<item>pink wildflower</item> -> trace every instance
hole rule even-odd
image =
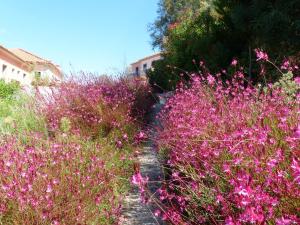
[[[55,220],[51,223],[54,225],[59,225],[60,223],[56,220]]]
[[[232,66],[236,66],[238,62],[236,59],[233,59],[231,63]]]
[[[160,210],[156,210],[154,213],[154,214],[156,217],[160,216],[161,212]]]
[[[284,60],[283,64],[281,65],[281,69],[286,70],[288,70],[290,68],[290,64],[288,60],[286,60],[288,59]]]
[[[300,77],[295,77],[294,79],[295,83],[299,85],[300,87]]]
[[[51,185],[49,184],[48,183],[46,191],[47,193],[51,193],[53,190]]]
[[[136,173],[136,174],[132,176],[131,182],[135,185],[141,185],[146,183],[147,182],[147,178],[143,178],[141,174],[142,173]]]
[[[142,140],[146,138],[146,134],[144,132],[140,131],[138,135],[138,139]]]
[[[126,142],[128,140],[128,136],[129,135],[125,134],[124,133],[123,138]]]
[[[210,74],[207,78],[208,84],[213,85],[215,82],[215,78],[211,75]]]
[[[119,140],[117,140],[116,143],[116,147],[120,149],[121,148],[123,147],[123,143]]]
[[[260,60],[264,61],[268,61],[269,58],[268,57],[267,53],[264,52],[260,49],[255,49],[256,54],[257,58],[257,61],[261,61]]]
[[[286,219],[288,218],[280,217],[282,218],[276,219],[276,225],[289,225],[293,223],[294,222],[290,219]]]
[[[12,163],[12,161],[10,160],[5,163],[5,164],[7,167],[11,167]]]

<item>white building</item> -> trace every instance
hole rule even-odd
[[[1,46],[0,47],[0,79],[3,79],[8,82],[14,80],[20,82],[20,84],[26,85],[30,85],[33,78],[30,70],[30,66],[20,58],[19,57],[15,55],[7,49]]]
[[[162,57],[161,53],[157,53],[150,56],[148,56],[139,60],[138,61],[131,64],[131,73],[133,76],[140,77],[145,77],[146,75],[146,71],[152,68],[153,62],[157,61],[158,60],[162,59]]]
[[[21,85],[26,86],[30,86],[33,81],[39,80],[46,80],[49,82],[53,82],[62,80],[62,74],[58,66],[54,64],[50,61],[44,59],[22,49],[7,49],[0,45],[0,79],[4,79],[6,81],[10,81],[14,80],[20,82]]]
[[[22,49],[9,49],[11,52],[20,58],[24,61],[29,65],[31,70],[35,77],[38,77],[42,79],[48,79],[51,81],[58,81],[62,80],[62,74],[59,68],[59,66],[54,64],[50,61],[42,58]]]

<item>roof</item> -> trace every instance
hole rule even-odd
[[[12,60],[14,61],[10,63],[16,64],[23,69],[25,69],[27,71],[31,70],[29,69],[29,65],[20,57],[4,47],[0,45],[0,52],[1,50],[4,54],[5,52],[6,57],[10,57],[11,61]]]
[[[19,60],[24,61],[23,59],[22,59],[11,51],[0,45],[0,48],[4,51],[11,55],[14,55],[12,56]]]
[[[34,55],[34,54],[22,49],[9,49],[9,51],[10,51],[16,55],[23,60],[27,62],[31,62],[35,63],[40,62],[46,63],[44,62],[51,62],[49,61],[41,58],[41,57]]]
[[[16,48],[18,49],[9,49],[9,51],[10,51],[14,54],[20,58],[24,61],[33,64],[41,64],[49,66],[53,71],[56,75],[61,77],[62,75],[62,74],[59,68],[54,64],[50,61],[42,58],[34,54],[22,49]]]
[[[145,60],[146,60],[160,56],[161,56],[161,53],[156,53],[154,54],[153,54],[149,56],[143,58],[133,63],[131,63],[131,65],[139,63]]]

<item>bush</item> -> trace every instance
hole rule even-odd
[[[0,152],[0,224],[116,224],[120,215],[123,199],[129,189],[129,178],[133,173],[134,153],[139,139],[137,135],[142,127],[140,120],[146,111],[137,107],[148,102],[149,86],[133,80],[88,79],[80,81],[69,81],[59,84],[50,91],[38,93],[35,99],[18,96],[1,101],[0,116],[1,127]]]
[[[149,89],[146,85],[134,80],[119,80],[119,81],[95,79],[83,82],[76,82],[72,81],[63,83],[56,89],[54,89],[53,94],[45,99],[42,99],[45,105],[44,111],[49,125],[49,130],[54,131],[59,130],[59,128],[62,118],[67,118],[70,122],[70,129],[72,133],[80,132],[82,135],[96,138],[100,136],[105,137],[114,129],[121,129],[124,127],[134,119],[140,118],[146,112],[143,110],[138,111],[135,106],[139,102],[145,102],[146,99],[149,93]]]
[[[13,81],[9,83],[7,83],[2,79],[0,79],[0,100],[1,98],[4,99],[10,97],[14,94],[19,90],[20,90],[20,86],[18,82],[17,81]]]
[[[166,166],[169,178],[159,191],[163,218],[175,224],[299,224],[300,220],[299,208],[300,204],[300,160],[300,119],[299,115],[300,95],[299,77],[294,78],[293,87],[298,86],[293,95],[285,91],[286,85],[269,85],[265,92],[255,87],[249,82],[245,82],[245,76],[243,71],[235,70],[232,80],[223,82],[219,74],[213,76],[208,73],[201,75],[194,75],[191,84],[178,86],[175,94],[167,103],[161,115],[163,129],[159,133],[157,142],[161,153],[166,157]]]
[[[170,65],[167,60],[160,60],[153,63],[153,70],[148,70],[147,72],[147,76],[149,80],[149,82],[155,92],[161,92],[173,90],[176,88],[176,85],[180,79],[180,77],[177,72],[174,69],[170,68]]]
[[[127,177],[131,173],[130,164],[128,160],[120,160],[121,156],[126,159],[127,155],[124,153],[116,151],[110,146],[105,143],[97,143],[81,140],[77,137],[69,138],[63,138],[53,141],[45,140],[37,135],[34,135],[29,143],[25,146],[17,140],[13,138],[1,141],[0,154],[1,159],[0,168],[1,175],[0,180],[1,187],[0,194],[0,222],[5,224],[112,224],[118,217],[120,213],[122,196],[127,188],[126,183],[119,177]]]

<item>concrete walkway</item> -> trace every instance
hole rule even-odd
[[[141,197],[138,188],[133,186],[131,192],[126,196],[121,219],[119,225],[147,225],[166,224],[158,218],[154,216],[154,212],[158,207],[153,203],[143,204],[141,201]],[[144,178],[145,176],[149,177],[149,181],[148,188],[150,189],[151,193],[155,193],[158,188],[160,187],[161,183],[160,181],[163,177],[160,164],[156,150],[153,141],[155,137],[155,132],[153,128],[151,128],[149,138],[147,142],[143,148],[138,156],[138,160],[140,164],[141,175],[142,174]],[[164,103],[164,100],[161,101],[154,106],[151,115],[151,121],[149,127],[153,127],[159,125],[159,121],[155,117],[162,107]]]

